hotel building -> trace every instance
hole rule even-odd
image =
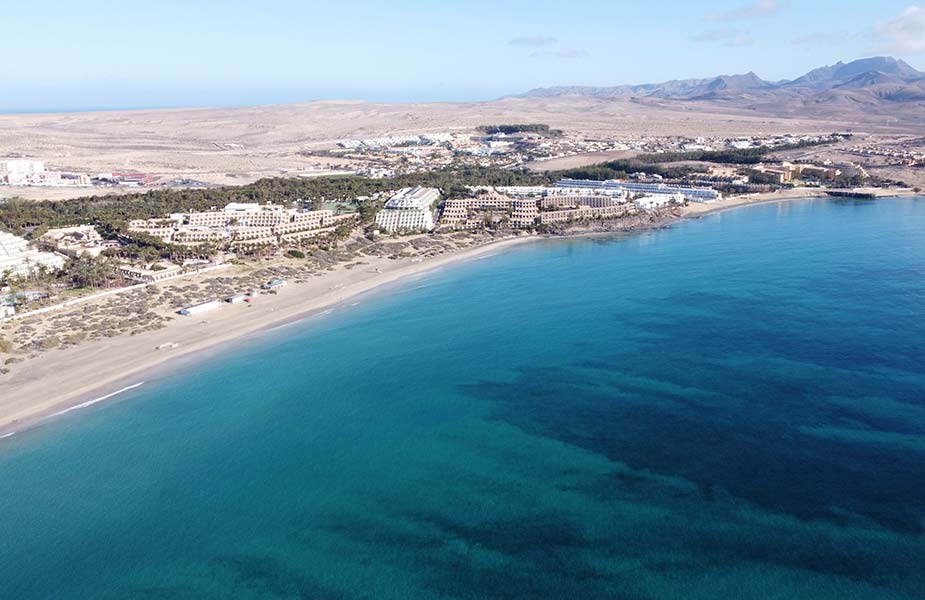
[[[451,229],[471,229],[482,225],[487,218],[493,218],[497,216],[494,212],[505,211],[512,227],[521,228],[580,220],[618,218],[635,211],[635,207],[626,200],[627,194],[623,191],[608,191],[600,192],[578,189],[567,189],[536,186],[507,186],[496,188],[469,187],[476,195],[470,198],[454,198],[446,202],[440,221],[441,225]]]
[[[389,199],[376,217],[376,222],[381,228],[391,232],[400,231],[431,231],[435,228],[434,213],[434,205],[439,199],[440,195],[438,190],[434,188],[413,187],[400,190]]]
[[[536,225],[539,214],[539,210],[535,199],[527,198],[517,198],[512,201],[512,206],[510,222],[513,227],[531,227]]]
[[[166,242],[190,245],[205,243],[229,244],[236,248],[254,248],[266,245],[275,245],[288,240],[296,240],[333,232],[338,224],[349,222],[355,222],[359,216],[354,213],[336,216],[332,210],[304,211],[273,204],[261,205],[254,203],[230,203],[222,210],[171,214],[167,219],[134,220],[129,223],[130,231],[152,235]]]
[[[708,188],[685,187],[660,183],[650,183],[628,182],[616,180],[597,181],[593,180],[563,179],[556,183],[559,188],[576,188],[600,191],[621,191],[633,194],[666,195],[672,195],[681,194],[685,200],[696,202],[712,202],[720,199],[721,195],[718,191]]]
[[[0,232],[0,279],[8,275],[28,277],[40,267],[44,267],[50,270],[57,270],[63,267],[67,259],[64,255],[48,252],[42,252],[36,249],[25,239],[6,232]]]
[[[104,241],[94,227],[91,225],[49,229],[40,239],[41,244],[65,255],[75,257],[83,255],[94,257],[101,255],[106,248],[119,248],[119,243],[115,241]]]
[[[685,199],[683,195],[679,194],[672,195],[656,194],[639,197],[633,202],[636,207],[641,210],[652,210],[673,204],[683,204]]]

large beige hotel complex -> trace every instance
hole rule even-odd
[[[318,236],[335,231],[338,226],[344,223],[353,224],[357,218],[356,212],[340,215],[331,210],[302,210],[274,204],[261,205],[256,203],[230,203],[221,210],[172,214],[164,219],[133,220],[129,224],[130,231],[154,236],[166,242],[187,245],[207,243],[227,245],[234,249],[244,249],[262,246],[271,246]]]
[[[624,190],[531,186],[504,186],[500,187],[469,187],[470,196],[446,199],[437,221],[436,208],[440,196],[439,190],[432,188],[407,188],[400,190],[389,199],[377,216],[376,223],[381,229],[392,232],[475,229],[489,224],[506,223],[515,228],[528,228],[579,221],[620,218],[644,210],[654,210],[672,204],[683,204],[686,200],[681,193],[640,195],[631,201],[629,192]]]

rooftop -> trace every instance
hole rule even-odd
[[[395,193],[385,204],[385,209],[425,209],[430,207],[439,197],[439,191],[435,188],[413,187],[402,189]]]

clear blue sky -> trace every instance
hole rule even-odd
[[[490,99],[540,86],[571,84],[610,85],[753,71],[767,79],[793,78],[816,66],[876,54],[891,54],[925,68],[925,5],[907,1],[792,0],[613,0],[374,1],[219,0],[70,0],[26,2],[11,0],[0,11],[0,54],[6,57],[0,81],[0,111],[126,107],[238,105],[304,101],[323,98],[353,98],[382,101],[441,101]]]

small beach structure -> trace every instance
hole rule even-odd
[[[14,305],[10,303],[0,303],[0,320],[11,317],[15,316],[16,310]]]
[[[0,274],[30,276],[42,265],[52,272],[63,268],[67,259],[65,255],[39,251],[32,243],[25,239],[6,232],[0,231]]]
[[[188,316],[194,316],[218,308],[222,303],[218,300],[211,300],[211,301],[181,309],[177,311],[179,315]]]
[[[641,210],[655,210],[669,205],[673,203],[683,204],[684,200],[683,196],[678,194],[674,195],[655,195],[653,194],[640,197],[634,200],[635,206]]]
[[[239,294],[226,298],[226,302],[232,304],[238,304],[246,302],[250,296],[243,294]]]
[[[273,278],[266,283],[261,286],[262,289],[267,290],[272,290],[280,288],[286,285],[286,280],[279,278]]]

